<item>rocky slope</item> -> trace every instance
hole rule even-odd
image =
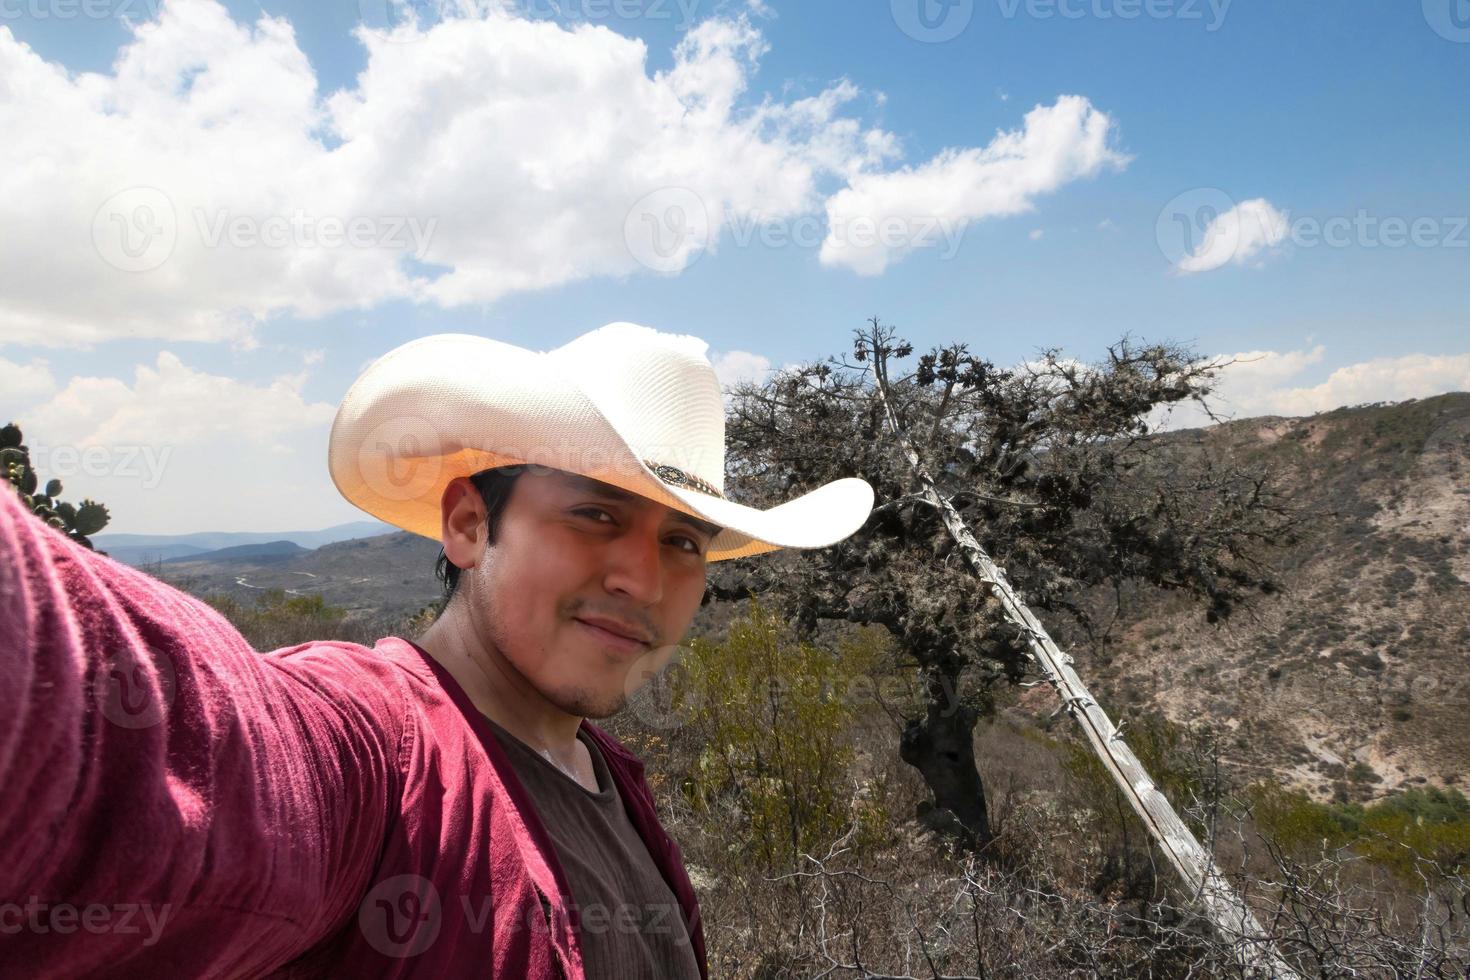
[[[1091,665],[1100,687],[1118,712],[1148,705],[1180,722],[1203,721],[1230,732],[1225,756],[1245,777],[1275,775],[1320,795],[1365,799],[1408,784],[1470,785],[1470,394],[1454,394],[1421,401],[1341,410],[1303,419],[1256,418],[1182,436],[1222,453],[1266,466],[1316,515],[1305,539],[1276,555],[1286,588],[1218,627],[1207,625],[1197,610],[1159,596],[1143,603],[1110,663]]]

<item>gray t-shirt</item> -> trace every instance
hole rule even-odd
[[[577,934],[588,980],[699,980],[697,962],[678,902],[657,868],[626,811],[598,747],[580,731],[577,736],[589,750],[600,790],[594,794],[495,722],[488,722],[530,795],[554,845],[567,878],[574,908],[580,913]]]

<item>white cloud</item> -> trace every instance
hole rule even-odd
[[[283,449],[282,436],[331,421],[336,407],[326,403],[309,403],[299,394],[305,375],[283,376],[262,387],[222,376],[206,374],[187,367],[173,352],[161,351],[152,365],[136,365],[132,383],[109,377],[74,377],[48,400],[23,413],[26,422],[51,441],[80,447],[144,443],[180,447],[225,442],[237,447],[247,443],[266,449]]]
[[[1369,360],[1336,368],[1318,384],[1303,384],[1301,376],[1326,361],[1326,348],[1319,345],[1309,350],[1243,352],[1219,358],[1223,366],[1216,394],[1209,400],[1213,410],[1224,418],[1245,418],[1267,415],[1292,417],[1303,416],[1351,405],[1423,398],[1454,391],[1470,391],[1470,354],[1446,355],[1411,354]],[[1209,418],[1194,404],[1177,406],[1171,416],[1161,412],[1154,421],[1175,429],[1209,424]]]
[[[1411,354],[1398,357],[1379,358],[1346,366],[1333,371],[1326,380],[1317,385],[1284,389],[1274,392],[1267,401],[1277,414],[1302,415],[1346,405],[1421,398],[1453,391],[1470,391],[1470,354],[1442,355]]]
[[[61,478],[65,500],[91,497],[108,505],[113,515],[112,531],[178,533],[193,530],[287,530],[325,526],[360,517],[333,489],[325,465],[327,437],[336,406],[305,400],[300,391],[302,376],[287,376],[259,385],[195,370],[166,350],[150,365],[136,365],[132,379],[77,376],[43,401],[17,414],[35,465],[43,479]]]
[[[1211,271],[1230,263],[1241,265],[1248,263],[1266,250],[1280,245],[1289,235],[1288,217],[1262,198],[1244,202],[1216,216],[1207,227],[1198,246],[1175,266],[1182,275]]]
[[[53,393],[57,384],[46,361],[37,359],[23,365],[0,357],[0,406],[0,424],[7,422],[17,415],[20,410],[36,401]]]
[[[1039,241],[1044,237],[1045,233],[1044,229],[1034,229],[1029,234],[1029,238],[1033,241]]]
[[[1032,211],[1035,198],[1108,169],[1122,169],[1131,159],[1111,146],[1116,132],[1113,120],[1084,97],[1066,94],[1051,106],[1038,105],[1025,115],[1023,129],[1000,133],[984,148],[945,150],[926,164],[885,173],[860,173],[851,178],[850,185],[827,200],[828,235],[821,252],[822,263],[847,267],[863,275],[877,275],[915,247],[915,239],[933,238],[938,228],[951,244],[969,222]],[[892,221],[899,232],[891,235],[871,228]]]
[[[764,356],[750,352],[737,350],[715,354],[711,362],[722,387],[727,389],[744,382],[761,383],[769,377],[772,371],[770,360]]]
[[[0,249],[0,335],[13,344],[82,345],[121,336],[252,344],[255,327],[276,315],[310,317],[402,299],[456,308],[595,276],[643,273],[625,234],[638,202],[663,189],[685,188],[709,215],[712,248],[731,221],[820,215],[901,214],[918,205],[958,219],[1025,210],[1033,196],[1123,159],[1104,146],[1111,121],[1075,95],[1030,112],[1023,130],[999,135],[985,150],[952,149],[916,170],[882,173],[901,154],[896,136],[861,123],[850,108],[863,92],[845,79],[806,99],[749,98],[749,82],[768,44],[746,16],[709,18],[683,36],[668,70],[650,73],[644,42],[598,27],[519,18],[492,5],[419,29],[407,23],[388,36],[360,28],[367,63],[351,88],[324,95],[288,21],[269,16],[238,24],[216,0],[165,0],[157,20],[137,24],[110,73],[71,73],[0,30],[0,195],[7,203],[7,228]],[[891,257],[835,255],[824,249],[823,260],[871,267]],[[678,252],[673,272],[699,253]],[[957,179],[956,201],[939,185]]]

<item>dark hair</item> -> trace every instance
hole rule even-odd
[[[525,470],[524,465],[511,465],[479,471],[469,478],[480,494],[486,508],[487,541],[493,544],[500,518],[509,500],[516,480]],[[456,591],[462,570],[449,560],[442,548],[435,564],[435,573],[443,587],[441,609],[446,608]]]

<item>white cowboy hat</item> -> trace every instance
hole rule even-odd
[[[742,505],[724,497],[725,436],[723,395],[703,340],[627,323],[612,323],[544,354],[479,336],[456,334],[429,335],[402,345],[375,361],[350,388],[338,410],[330,435],[329,468],[336,487],[353,505],[391,524],[436,541],[441,540],[441,495],[451,480],[501,465],[529,464],[580,473],[721,526],[706,555],[713,562],[785,548],[820,548],[847,538],[867,520],[875,495],[864,479],[842,478],[768,510]]]

